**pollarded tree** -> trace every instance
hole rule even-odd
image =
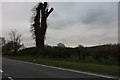
[[[31,32],[32,32],[34,37],[33,38],[35,39],[36,45],[37,48],[42,49],[44,48],[44,44],[46,31],[47,27],[47,19],[50,14],[53,10],[53,9],[52,7],[49,11],[48,8],[48,3],[46,2],[43,3],[41,2],[37,5],[38,6],[33,9],[34,16],[32,17],[33,23],[31,28]]]

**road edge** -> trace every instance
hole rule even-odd
[[[62,70],[71,71],[72,72],[85,74],[95,76],[106,78],[115,79],[120,79],[120,77],[112,76],[100,74],[89,72],[81,71],[70,69],[58,67],[47,65],[35,63],[25,61],[12,59],[9,59],[10,60],[21,62],[29,64],[37,65],[51,68]],[[6,58],[4,59],[8,59],[9,58]]]

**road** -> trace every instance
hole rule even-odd
[[[1,51],[1,47],[0,49],[0,80],[1,80],[2,76],[2,70],[1,72],[2,66],[2,60]]]
[[[2,67],[3,74],[3,78],[8,78],[6,77],[11,78],[13,78],[9,80],[14,80],[15,78],[15,80],[19,78],[89,78],[94,79],[103,78],[100,80],[106,79],[110,80],[110,78],[108,79],[109,78],[105,78],[98,76],[97,76],[86,74],[76,72],[65,70],[53,68],[45,66],[44,66],[33,64],[28,63],[14,60],[3,58]]]

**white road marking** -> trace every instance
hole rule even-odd
[[[12,77],[8,77],[8,79],[13,80],[14,80]],[[0,68],[0,72],[3,73],[3,72]],[[6,76],[7,76],[7,74],[3,74]]]
[[[96,76],[107,78],[115,78],[117,77],[103,75],[92,73],[81,71],[74,70],[70,69],[63,68],[51,66],[40,64],[34,64],[36,65],[40,65],[41,66],[53,68],[63,70],[69,71],[73,72],[86,74]]]
[[[34,63],[28,62],[17,60],[9,59],[14,61],[21,62],[30,64],[37,65],[47,67],[56,69],[68,71],[79,73],[91,75],[100,77],[107,78],[118,79],[118,77],[112,76],[104,75],[93,73],[88,72],[80,71],[69,69],[57,67],[46,65]]]
[[[13,80],[14,80],[12,77],[8,77],[8,79]],[[0,68],[0,72],[3,73],[3,72]],[[6,76],[7,76],[7,74],[3,74]]]
[[[0,68],[0,72],[3,73],[3,72]]]
[[[11,80],[15,80],[11,77],[7,77]]]

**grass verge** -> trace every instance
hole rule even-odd
[[[118,68],[120,68],[116,65],[105,65],[93,63],[87,63],[83,62],[85,63],[79,62],[75,62],[60,60],[58,60],[45,58],[34,56],[5,56],[5,57],[13,59],[25,61],[35,63],[49,65],[53,66],[66,68],[71,69],[83,71],[96,73],[101,74],[110,75],[114,76],[118,76],[118,74],[120,74],[118,71]]]

